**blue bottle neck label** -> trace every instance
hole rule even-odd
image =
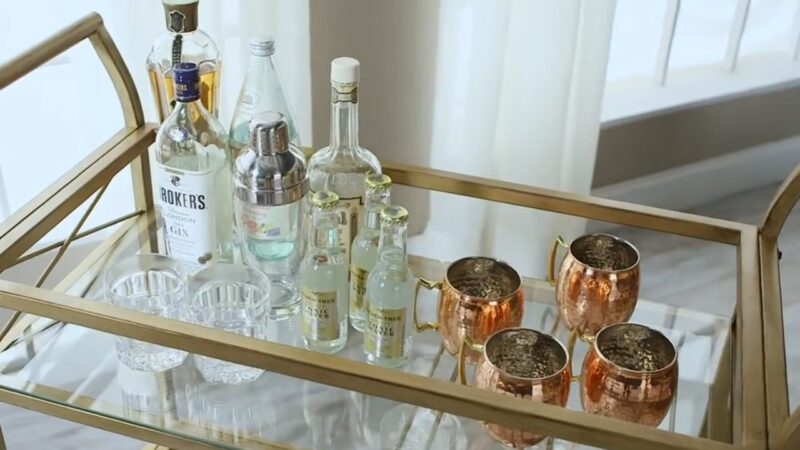
[[[198,100],[200,97],[199,81],[182,81],[180,82],[176,81],[175,86],[175,96],[176,100],[184,103],[191,102]]]

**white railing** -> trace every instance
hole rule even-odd
[[[674,67],[676,35],[683,21],[692,19],[682,15],[684,5],[682,0],[666,0],[658,44],[655,50],[655,60],[650,81],[647,74],[636,73],[627,78],[623,76],[608,80],[602,118],[604,125],[622,122],[663,111],[684,107],[754,90],[768,89],[788,83],[797,83],[800,78],[800,0],[794,2],[794,23],[784,31],[787,36],[784,52],[767,51],[742,56],[743,39],[748,32],[755,32],[748,25],[755,2],[748,0],[734,0],[729,26],[725,39],[724,54],[714,53],[717,49],[709,49],[709,60],[704,64],[688,67],[684,64]],[[628,12],[615,18],[615,33],[619,27],[629,27],[630,23],[620,21],[640,20]],[[762,20],[765,15],[786,13],[766,3],[760,11]],[[617,59],[617,63],[624,62],[624,58],[648,58],[647,54],[631,54]],[[622,0],[617,0],[619,10]]]

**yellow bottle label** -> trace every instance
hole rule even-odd
[[[351,311],[361,310],[364,306],[364,299],[366,292],[368,274],[369,276],[369,271],[359,267],[351,266],[350,277],[350,289],[349,306]]]
[[[389,359],[397,358],[402,356],[404,352],[406,317],[406,308],[392,309],[381,309],[367,302],[367,314],[365,332],[365,351],[374,355],[378,358]]]
[[[304,337],[311,340],[322,341],[330,341],[339,338],[339,326],[337,314],[337,295],[336,291],[325,292],[315,291],[305,288],[301,288],[302,305],[303,327]]]

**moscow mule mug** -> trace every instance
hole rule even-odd
[[[498,331],[488,337],[484,345],[475,344],[466,336],[459,352],[458,370],[460,383],[466,384],[466,350],[470,349],[481,353],[475,368],[473,386],[480,389],[527,399],[532,401],[564,407],[567,402],[570,390],[571,376],[571,362],[566,348],[553,336],[532,329],[522,328],[507,328]],[[490,423],[484,423],[485,428],[492,438],[508,446],[516,448],[524,448],[534,445],[547,436],[517,429],[513,429]]]
[[[560,316],[575,335],[585,341],[591,341],[599,330],[610,324],[625,322],[630,318],[637,303],[640,279],[639,251],[629,242],[609,234],[588,234],[578,237],[567,245],[560,236],[554,243],[549,258],[548,281],[555,286],[555,296]],[[557,278],[555,270],[558,246],[567,248],[568,252],[561,263]]]
[[[678,380],[678,365],[677,350],[671,341],[661,333],[646,326],[632,323],[617,323],[606,327],[598,332],[590,350],[584,360],[580,377],[582,407],[587,413],[606,416],[654,427],[659,425],[669,410],[677,390]]]
[[[503,261],[486,257],[466,257],[449,264],[443,281],[432,281],[420,277],[417,284],[414,300],[414,323],[418,332],[430,329],[438,330],[449,353],[455,355],[459,350],[464,337],[469,337],[471,341],[480,344],[497,330],[521,326],[524,304],[524,291],[521,277],[512,267]],[[437,322],[420,323],[417,314],[417,300],[421,286],[429,290],[438,289],[440,293],[437,311]],[[469,358],[472,362],[479,354],[470,351]]]

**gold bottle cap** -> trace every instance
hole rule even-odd
[[[392,181],[390,177],[386,175],[382,174],[369,174],[365,179],[365,186],[367,191],[376,192],[384,192],[389,190],[392,185]]]
[[[380,217],[382,223],[387,224],[404,224],[408,222],[408,211],[404,207],[395,205],[391,205],[386,207],[381,211]]]
[[[332,192],[328,191],[320,191],[314,193],[311,199],[311,203],[313,207],[321,209],[332,209],[338,206],[339,199],[338,195]]]
[[[199,0],[163,0],[167,29],[175,33],[183,33],[195,31],[198,26],[197,13]]]

